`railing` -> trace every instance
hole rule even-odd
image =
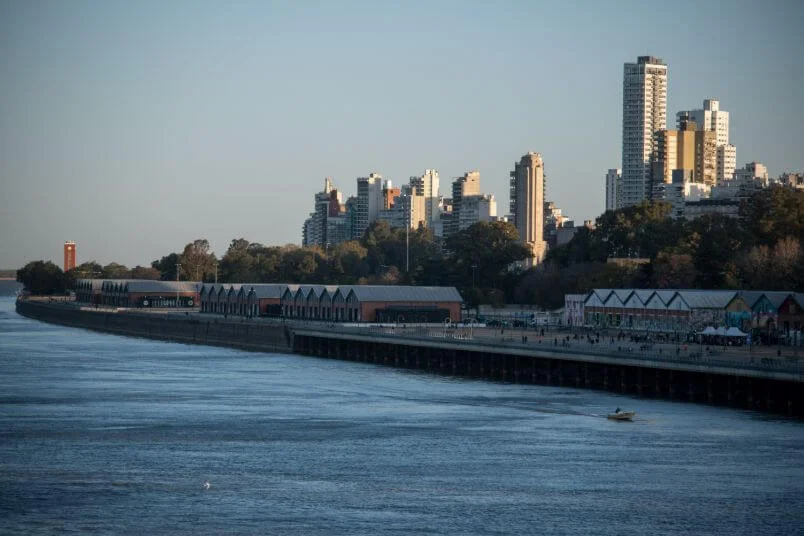
[[[542,351],[570,356],[579,354],[600,357],[651,361],[655,363],[690,365],[715,369],[735,369],[771,373],[776,372],[795,375],[799,381],[804,381],[804,367],[797,355],[778,357],[768,355],[770,350],[761,351],[744,347],[708,347],[699,344],[639,343],[602,339],[598,342],[591,342],[587,339],[568,339],[566,332],[548,332],[543,338],[538,331],[509,328],[491,330],[471,325],[460,325],[456,327],[439,327],[431,324],[421,325],[364,325],[360,327],[316,322],[296,323],[296,326],[320,332],[347,333],[397,340],[418,340],[447,341],[458,346],[471,347],[490,346],[523,350]]]

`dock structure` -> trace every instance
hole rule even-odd
[[[369,363],[400,368],[414,369],[452,376],[514,383],[550,385],[598,389],[639,396],[747,408],[800,417],[804,416],[804,370],[796,359],[774,359],[762,357],[747,361],[697,354],[675,355],[668,351],[662,356],[594,349],[565,348],[552,341],[536,345],[515,337],[504,340],[471,337],[458,331],[451,333],[434,328],[423,328],[426,332],[390,327],[374,330],[365,327],[349,329],[342,326],[297,326],[291,328],[293,351],[305,355]]]

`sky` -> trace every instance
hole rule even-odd
[[[704,98],[718,98],[731,116],[731,142],[736,145],[738,166],[750,161],[766,163],[772,176],[788,170],[804,170],[802,61],[804,4],[795,1],[623,2],[321,1],[10,1],[0,0],[0,269],[18,268],[32,260],[52,260],[61,266],[63,241],[76,240],[79,261],[144,265],[204,237],[220,257],[235,237],[268,245],[301,244],[302,226],[327,176],[346,196],[356,194],[356,178],[376,171],[399,186],[426,169],[439,170],[442,194],[449,196],[452,179],[476,168],[481,173],[481,192],[495,194],[499,215],[508,214],[508,182],[513,163],[530,150],[544,155],[548,197],[579,223],[603,213],[606,169],[621,167],[622,65],[641,55],[661,56],[668,65],[668,125],[672,127],[677,110],[700,108]]]

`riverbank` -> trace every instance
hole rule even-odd
[[[589,348],[533,343],[521,338],[516,342],[489,337],[440,332],[435,327],[415,326],[397,328],[323,323],[285,323],[276,319],[228,319],[219,315],[200,314],[196,311],[139,310],[83,307],[73,302],[30,299],[17,302],[17,312],[24,316],[48,322],[122,335],[272,353],[293,353],[394,367],[422,370],[448,376],[517,383],[582,387],[645,397],[687,401],[759,410],[791,416],[804,416],[804,392],[798,362],[771,360],[767,362],[720,356],[716,358],[690,355],[623,353],[609,346],[596,344]]]

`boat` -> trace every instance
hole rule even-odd
[[[618,408],[615,412],[607,415],[607,419],[622,421],[631,421],[637,413],[634,411],[623,411]]]

